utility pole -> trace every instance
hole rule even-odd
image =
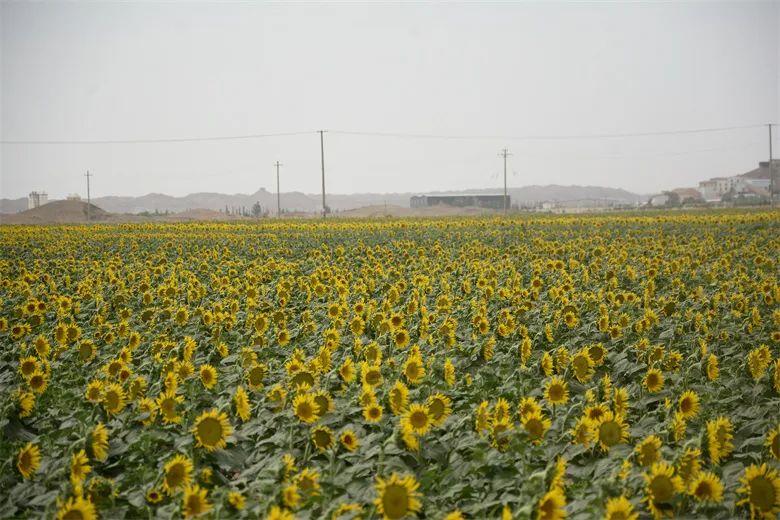
[[[275,164],[276,168],[277,191],[277,217],[279,218],[281,217],[280,194],[279,167],[280,169],[281,163],[277,160]]]
[[[87,222],[91,221],[91,208],[90,185],[90,177],[93,176],[89,173],[88,169],[85,175],[85,176],[87,180],[87,196],[88,200],[87,213]]]
[[[503,204],[504,214],[506,214],[508,210],[507,189],[507,157],[513,154],[509,153],[507,148],[504,148],[499,155],[499,157],[503,157],[504,177],[504,195]]]
[[[768,123],[769,147],[769,175],[770,207],[774,205],[774,177],[773,150],[772,123]]]
[[[322,197],[323,215],[323,219],[327,218],[326,217],[327,210],[325,194],[325,174],[324,151],[324,130],[319,130],[320,137],[321,151],[321,160],[322,182]]]

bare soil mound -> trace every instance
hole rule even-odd
[[[87,223],[88,209],[91,222],[103,222],[111,219],[113,215],[94,205],[78,200],[59,200],[50,202],[39,207],[31,209],[15,214],[0,216],[0,221],[4,224],[45,224],[68,223]]]

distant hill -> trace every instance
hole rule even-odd
[[[94,198],[91,202],[108,212],[135,214],[145,212],[182,212],[195,209],[206,209],[215,211],[245,208],[250,209],[256,201],[273,214],[276,210],[276,194],[262,188],[253,194],[194,193],[181,197],[152,193],[138,197],[112,196]],[[566,186],[556,185],[534,186],[507,189],[514,204],[547,201],[570,201],[588,199],[604,199],[633,203],[647,198],[622,189],[594,186]],[[364,207],[389,205],[409,208],[409,198],[422,192],[406,192],[402,193],[387,193],[327,194],[327,202],[333,211],[345,211]],[[287,211],[304,212],[316,212],[321,210],[321,195],[296,192],[281,193],[281,207]],[[14,199],[0,199],[0,213],[16,213],[27,208],[27,198]],[[487,189],[458,190],[427,192],[433,194],[482,193],[503,193],[501,188]]]

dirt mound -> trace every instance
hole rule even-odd
[[[0,221],[4,224],[45,224],[68,223],[86,223],[89,210],[91,222],[103,222],[111,219],[113,215],[94,205],[78,200],[60,200],[50,202],[39,207],[31,209],[15,214],[1,216]]]

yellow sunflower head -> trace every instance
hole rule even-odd
[[[212,409],[201,414],[195,421],[192,431],[197,442],[197,447],[203,447],[208,451],[214,451],[225,447],[227,438],[232,432],[232,428],[225,413]]]
[[[765,464],[760,465],[750,465],[739,480],[742,485],[737,491],[743,498],[737,502],[737,505],[748,505],[751,512],[751,517],[768,518],[775,518],[780,511],[780,477],[777,472]]]
[[[399,519],[409,514],[418,512],[421,508],[420,493],[418,492],[419,484],[412,475],[403,476],[393,473],[388,479],[378,478],[375,486],[377,497],[374,502],[377,508],[377,512],[387,520]]]

